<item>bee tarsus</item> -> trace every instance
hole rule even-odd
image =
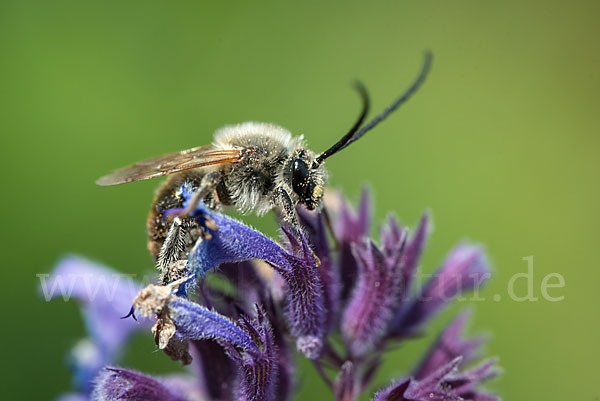
[[[196,208],[199,202],[207,198],[209,194],[213,195],[212,201],[210,207],[215,208],[220,202],[216,189],[219,184],[222,180],[222,174],[218,171],[211,171],[203,176],[199,188],[194,193],[193,197],[189,201],[185,209],[181,214],[184,218],[190,216]]]

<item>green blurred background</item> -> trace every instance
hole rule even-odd
[[[434,69],[422,90],[390,120],[328,163],[332,186],[356,199],[364,182],[374,190],[377,223],[391,210],[412,227],[426,207],[432,210],[436,228],[424,260],[425,271],[433,270],[453,244],[465,238],[486,244],[495,274],[476,304],[471,332],[490,332],[489,355],[498,355],[505,375],[488,385],[507,400],[598,400],[597,382],[600,330],[598,319],[599,128],[600,10],[599,1],[472,1],[274,2],[264,2],[56,1],[2,1],[0,5],[0,129],[2,133],[2,258],[2,399],[48,400],[70,387],[70,376],[64,364],[65,353],[84,330],[76,304],[59,301],[45,303],[38,294],[36,273],[47,273],[64,253],[73,252],[98,260],[123,272],[141,274],[153,268],[146,250],[145,219],[157,180],[110,188],[95,187],[94,180],[106,172],[137,160],[210,142],[213,131],[223,125],[250,120],[275,122],[305,136],[313,150],[323,150],[342,134],[357,116],[359,102],[349,83],[358,78],[368,84],[376,110],[385,107],[416,76],[425,48],[435,52]],[[125,356],[124,365],[155,373],[166,372],[176,366],[145,337],[139,337]],[[382,386],[408,369],[432,340],[428,336],[389,354],[377,383]],[[534,289],[538,302],[514,302],[507,297],[510,276],[527,270],[527,256],[534,256]],[[300,400],[331,398],[308,364],[302,363]],[[561,273],[566,287],[551,289],[549,294],[566,298],[555,303],[541,299],[540,284],[548,273]],[[440,329],[465,302],[440,315],[431,329]],[[272,218],[247,217],[255,225],[272,231]],[[525,282],[520,281],[516,293],[525,294]]]

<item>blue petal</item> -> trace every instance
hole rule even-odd
[[[189,264],[192,271],[203,277],[206,272],[224,263],[238,262],[253,259],[260,259],[265,260],[282,269],[288,270],[292,268],[287,252],[273,241],[257,231],[230,217],[211,211],[200,202],[194,215],[199,216],[210,216],[219,228],[215,230],[205,227],[209,230],[212,237],[210,240],[198,240],[189,257]]]
[[[56,401],[89,401],[89,397],[86,395],[79,393],[65,393],[60,396],[59,397]]]
[[[157,379],[141,373],[126,369],[111,367],[107,367],[101,371],[96,380],[96,384],[91,399],[93,401],[128,401],[133,400],[156,401],[184,401],[187,399],[182,395],[177,393],[175,388],[172,386],[167,387]]]
[[[171,317],[177,329],[176,334],[180,339],[191,339],[195,340],[210,339],[221,341],[241,348],[247,351],[258,352],[258,347],[249,335],[228,318],[214,311],[212,311],[196,303],[192,302],[180,297],[174,297],[169,303],[169,307],[171,311]]]
[[[177,297],[169,302],[169,314],[176,327],[176,336],[181,339],[199,340],[204,339],[216,340],[225,350],[228,356],[239,365],[239,370],[237,390],[238,394],[236,399],[243,401],[267,401],[273,399],[278,370],[278,360],[271,327],[262,310],[257,307],[257,317],[251,320],[244,316],[236,323],[222,315],[185,299]]]
[[[94,340],[102,351],[112,351],[118,348],[127,337],[134,331],[145,328],[131,319],[119,319],[130,310],[133,298],[137,295],[142,286],[126,275],[117,272],[104,266],[76,256],[69,256],[60,261],[48,280],[42,283],[42,292],[49,298],[63,297],[76,299],[81,302],[83,308],[87,326]]]
[[[126,276],[104,266],[76,256],[68,256],[61,260],[48,278],[42,276],[40,292],[48,300],[61,296],[65,301],[73,297],[81,303],[85,321],[91,340],[82,340],[73,349],[70,356],[70,361],[74,368],[76,384],[81,391],[88,392],[91,387],[91,380],[102,366],[115,361],[123,344],[132,333],[139,330],[147,330],[150,326],[150,321],[144,319],[139,323],[131,319],[120,319],[130,310],[133,300],[142,286]]]

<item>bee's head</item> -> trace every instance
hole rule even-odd
[[[323,198],[325,179],[325,170],[322,164],[315,163],[315,157],[311,152],[304,149],[299,149],[292,154],[288,161],[288,172],[289,182],[294,192],[299,197],[299,202],[305,205],[309,210],[313,210],[321,204]]]

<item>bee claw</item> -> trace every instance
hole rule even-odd
[[[137,319],[135,315],[135,308],[136,307],[132,306],[128,314],[124,316],[120,317],[120,319],[126,319],[130,317],[132,317],[136,322],[137,320]]]

